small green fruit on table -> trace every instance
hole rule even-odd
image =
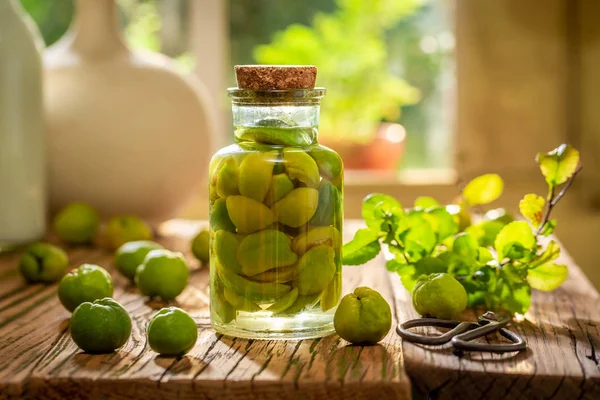
[[[163,249],[157,249],[149,252],[143,262],[137,269],[135,279],[136,286],[138,287],[143,295],[152,297],[156,296],[161,298],[166,301],[174,299],[184,290],[187,285],[189,277],[189,271],[188,266],[182,254]]]
[[[415,310],[420,314],[424,316],[430,316],[441,319],[451,319],[467,308],[467,293],[463,286],[451,275],[444,273],[437,273],[421,276],[417,281],[413,290],[412,299]]]
[[[189,352],[194,346],[197,340],[198,334],[198,327],[194,320],[184,311],[179,308],[173,307],[168,307],[160,310],[150,321],[147,331],[149,346],[156,352],[162,355],[173,356],[180,356]]]
[[[100,216],[96,210],[89,204],[76,202],[69,204],[60,211],[55,218],[53,226],[58,237],[66,243],[75,244],[80,244],[91,243],[94,239],[100,226],[101,221]]]
[[[131,320],[126,310],[117,302],[109,297],[92,302],[85,302],[78,306],[73,313],[69,323],[69,327],[72,338],[79,348],[89,353],[109,353],[121,347],[126,343],[130,336],[132,327]]]
[[[19,269],[24,278],[29,282],[34,283],[38,282],[49,283],[59,280],[63,275],[68,265],[68,257],[66,253],[58,247],[44,243],[34,243],[26,249],[20,260]]]
[[[210,236],[209,231],[205,229],[198,233],[194,238],[192,242],[191,247],[193,253],[196,258],[204,264],[209,264],[209,244]]]
[[[118,248],[115,254],[115,264],[119,272],[120,272],[126,277],[133,281],[135,277],[136,270],[143,262],[148,253],[152,250],[163,249],[163,246],[155,242],[147,240],[140,240],[138,241],[132,241],[124,244]]]
[[[90,302],[107,297],[112,297],[113,293],[113,283],[110,275],[106,270],[99,266],[91,264],[84,264],[73,270],[63,277],[59,285],[58,293],[60,301],[66,309],[72,312],[81,304],[85,302]]]
[[[391,327],[392,319],[392,315],[390,307],[386,300],[376,291],[367,287],[357,287],[354,292],[343,297],[336,311],[334,318],[334,323],[335,329],[339,336],[353,344],[364,345],[370,345],[375,344],[385,337]]]

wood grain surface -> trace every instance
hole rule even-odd
[[[73,268],[84,262],[100,264],[110,271],[115,281],[115,298],[127,308],[134,322],[132,337],[122,349],[110,355],[87,355],[77,348],[68,334],[68,312],[61,307],[56,295],[56,286],[26,285],[16,271],[19,254],[0,257],[0,399],[288,399],[403,399],[411,397],[411,381],[418,391],[433,398],[489,399],[600,398],[600,373],[596,349],[600,340],[598,326],[600,318],[598,294],[570,258],[563,259],[570,267],[570,277],[562,288],[549,294],[536,293],[531,311],[513,329],[526,338],[529,347],[526,352],[502,356],[472,353],[457,358],[449,347],[429,348],[402,342],[392,330],[380,345],[369,347],[352,346],[335,335],[317,340],[287,341],[256,341],[231,338],[216,334],[210,327],[208,311],[208,271],[193,260],[188,251],[189,239],[203,224],[177,221],[166,226],[160,241],[168,248],[185,253],[193,269],[190,285],[175,303],[190,312],[199,325],[199,339],[193,350],[183,358],[161,357],[148,348],[145,335],[148,320],[156,310],[166,304],[144,299],[115,272],[110,252],[89,248],[69,249]],[[392,304],[395,321],[416,317],[407,293],[396,276],[387,272],[382,258],[360,268],[348,267],[344,268],[344,294],[362,284],[375,288]],[[346,223],[346,235],[358,228],[358,223]],[[466,318],[476,318],[471,312]]]
[[[193,269],[190,286],[178,298],[176,304],[190,312],[199,325],[199,339],[193,350],[182,358],[161,357],[148,348],[145,333],[148,320],[163,303],[147,301],[115,271],[111,253],[102,250],[78,248],[69,251],[72,268],[84,262],[98,264],[108,269],[115,281],[115,297],[129,312],[133,321],[133,333],[127,344],[117,352],[107,355],[88,355],[79,350],[68,334],[69,313],[58,302],[56,286],[26,285],[16,270],[19,254],[0,257],[0,399],[189,399],[321,399],[410,399],[410,383],[402,366],[401,339],[391,332],[380,345],[369,347],[352,346],[335,335],[317,340],[283,341],[256,341],[231,338],[216,334],[209,322],[208,268],[199,266],[188,251],[190,237],[199,230],[201,224],[175,222],[165,228],[166,236],[159,240],[165,247],[184,253]],[[361,285],[377,287],[391,304],[393,300],[392,290],[386,270],[373,264],[365,269],[348,268],[344,277],[345,292]]]

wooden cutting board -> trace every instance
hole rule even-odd
[[[208,308],[208,269],[199,265],[188,251],[190,238],[205,222],[174,221],[165,226],[160,242],[170,249],[183,252],[193,268],[191,284],[177,300],[177,305],[189,311],[199,325],[199,339],[193,350],[183,358],[161,357],[147,347],[145,331],[148,320],[163,303],[149,302],[115,272],[111,253],[99,249],[75,248],[69,250],[72,268],[84,262],[99,264],[108,269],[115,280],[115,298],[127,308],[133,319],[132,337],[122,349],[110,355],[89,355],[80,351],[71,340],[68,331],[69,314],[58,302],[55,285],[26,285],[17,272],[18,254],[0,257],[0,399],[201,399],[408,399],[412,396],[411,385],[417,395],[426,394],[434,398],[492,399],[497,398],[600,398],[600,373],[596,348],[600,342],[598,305],[600,297],[575,264],[567,256],[562,260],[570,266],[570,277],[563,287],[549,294],[535,293],[533,307],[524,320],[512,328],[525,337],[529,347],[528,351],[515,355],[467,354],[461,358],[454,356],[450,347],[428,348],[403,342],[392,330],[380,345],[368,347],[352,346],[335,335],[323,339],[294,341],[258,341],[229,338],[216,333],[210,328]],[[382,257],[362,267],[344,267],[344,294],[363,284],[376,289],[392,304],[395,322],[416,317],[409,296],[396,275],[387,272]],[[361,225],[357,222],[348,221],[345,228],[346,240]],[[465,317],[475,318],[475,314],[467,313]]]

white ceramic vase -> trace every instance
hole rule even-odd
[[[132,51],[125,44],[118,26],[116,0],[77,0],[75,19],[66,35],[44,53],[45,83],[45,105],[48,133],[51,207],[54,211],[72,201],[90,202],[104,216],[132,213],[156,223],[175,216],[188,200],[200,190],[199,185],[204,182],[210,154],[213,128],[205,86],[189,77],[184,77],[174,71],[172,59],[156,53]]]
[[[41,239],[45,235],[46,223],[46,166],[42,98],[42,70],[39,50],[43,49],[43,43],[35,25],[26,15],[17,0],[0,0],[0,252],[28,242]]]

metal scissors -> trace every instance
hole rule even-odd
[[[407,341],[426,345],[441,345],[451,342],[454,348],[459,351],[470,351],[500,353],[515,352],[521,351],[526,349],[526,342],[517,334],[504,327],[510,322],[510,318],[497,318],[493,312],[488,311],[478,318],[478,322],[465,322],[450,320],[443,320],[432,318],[423,318],[410,320],[399,324],[396,330],[398,334]],[[493,344],[472,342],[474,339],[488,335],[497,331],[511,342],[510,344]],[[433,336],[418,334],[410,331],[407,329],[418,327],[425,327],[427,326],[451,328],[451,330],[440,335]]]

